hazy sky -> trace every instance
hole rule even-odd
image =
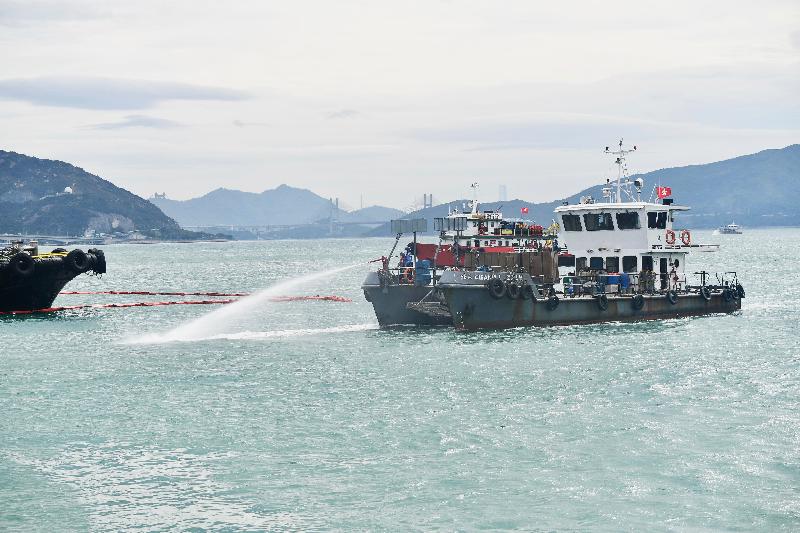
[[[145,197],[159,190],[178,200],[198,196],[220,186],[258,192],[285,183],[340,198],[346,206],[381,204],[405,209],[429,191],[442,201],[467,194],[469,183],[479,181],[481,198],[496,201],[500,183],[507,186],[508,196],[540,201],[562,197],[605,179],[613,165],[601,149],[622,137],[641,148],[630,164],[633,172],[705,162],[800,142],[800,4],[797,0],[629,2],[441,1],[293,1],[289,2],[111,1],[0,1],[0,149],[68,161]]]

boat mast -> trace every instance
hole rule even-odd
[[[605,153],[617,156],[615,163],[618,167],[618,174],[616,186],[616,203],[622,203],[621,187],[623,174],[624,176],[627,172],[627,168],[625,158],[627,154],[636,151],[637,147],[634,145],[632,149],[623,149],[623,139],[620,139],[619,144],[618,143],[619,149],[611,152],[610,147],[606,146]]]
[[[477,196],[478,183],[476,182],[475,182],[470,185],[473,191],[473,198],[471,204],[471,210],[472,214],[477,214],[478,207]]]

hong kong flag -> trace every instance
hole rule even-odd
[[[522,207],[521,210],[521,214],[528,214],[529,212],[529,208],[527,207]]]
[[[657,187],[657,195],[659,199],[667,198],[667,197],[671,196],[672,192],[671,191],[671,187]]]

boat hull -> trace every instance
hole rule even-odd
[[[13,270],[9,263],[0,267],[0,312],[27,311],[45,309],[51,307],[55,299],[66,284],[79,275],[91,271],[97,273],[104,273],[106,266],[103,252],[99,250],[90,250],[85,256],[85,263],[81,263],[81,267],[77,268],[65,257],[49,257],[42,259],[33,259],[33,267],[27,273],[23,274]]]
[[[426,314],[409,308],[407,304],[412,304],[420,301],[430,293],[432,287],[428,285],[420,286],[409,284],[396,284],[382,283],[380,276],[375,272],[371,272],[362,285],[365,297],[372,304],[380,327],[387,327],[404,325],[427,326],[453,325],[452,317],[448,316]]]
[[[708,301],[698,293],[680,294],[674,304],[664,295],[643,295],[644,303],[641,309],[635,309],[633,295],[606,295],[605,303],[592,297],[560,298],[555,306],[542,297],[530,300],[502,298],[494,299],[483,285],[485,280],[475,281],[470,273],[463,273],[459,277],[464,279],[443,278],[438,286],[451,311],[455,327],[462,330],[499,329],[526,326],[549,326],[583,324],[619,321],[641,321],[720,313],[730,313],[741,309],[741,299],[731,295],[727,300],[721,292],[713,293]],[[602,303],[608,304],[605,309],[601,308]]]

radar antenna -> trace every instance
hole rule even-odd
[[[610,150],[610,147],[606,146],[605,149],[605,153],[617,156],[615,162],[618,167],[618,175],[616,183],[616,203],[622,203],[622,196],[621,192],[622,188],[622,178],[627,176],[627,172],[626,155],[637,150],[637,146],[635,144],[632,149],[627,149],[623,148],[623,139],[620,139],[617,150]]]

